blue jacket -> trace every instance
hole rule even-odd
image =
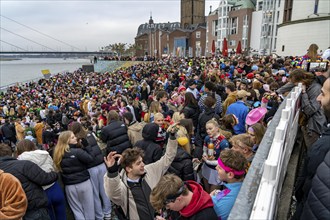
[[[221,196],[217,195],[221,192],[211,197],[214,204],[214,208],[216,212],[218,217],[221,217],[221,220],[226,220],[228,217],[235,202],[237,196],[239,192],[243,182],[237,182],[233,183],[228,183],[224,184],[230,191],[227,195]]]
[[[245,104],[243,101],[242,101],[239,100],[234,103],[228,106],[226,114],[234,114],[237,118],[239,122],[238,124],[234,126],[234,130],[235,134],[241,134],[246,132],[245,126],[245,122],[249,109]]]

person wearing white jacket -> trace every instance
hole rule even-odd
[[[47,151],[43,150],[35,150],[37,149],[35,145],[32,141],[26,139],[21,141],[17,144],[17,148],[18,160],[28,160],[38,165],[42,169],[46,172],[50,172],[55,170],[53,165],[53,161],[51,157]],[[47,195],[48,199],[48,212],[50,216],[51,220],[59,220],[66,219],[65,199],[64,194],[60,186],[56,180],[55,182],[49,185],[43,186],[43,188]]]

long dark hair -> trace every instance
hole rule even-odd
[[[186,92],[185,95],[185,99],[184,106],[190,105],[197,106],[198,106],[197,100],[195,99],[194,95],[190,92]]]
[[[302,83],[307,87],[308,87],[312,84],[315,79],[315,75],[314,75],[311,73],[304,71],[306,70],[298,69],[294,69],[296,70],[292,71],[289,77],[291,79],[292,83]]]

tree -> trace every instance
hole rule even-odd
[[[118,54],[118,55],[125,56],[134,56],[136,54],[136,50],[139,48],[134,44],[120,43],[116,43],[112,44],[107,45],[109,46],[102,47],[102,51],[109,52],[114,52]]]

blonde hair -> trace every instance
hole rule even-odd
[[[158,112],[159,113],[154,114],[154,120],[162,118],[164,118],[163,114]]]
[[[307,54],[311,61],[313,62],[317,60],[317,54],[318,56],[317,51],[319,49],[318,45],[314,44],[311,44],[309,47]]]
[[[187,140],[190,140],[188,133],[185,127],[184,127],[180,125],[179,127],[178,125],[179,130],[177,132],[177,138],[181,137],[185,137],[189,139]],[[189,154],[191,154],[191,150],[190,141],[188,143],[184,145],[179,145],[181,144],[177,145],[180,146]]]
[[[157,101],[152,101],[149,108],[148,112],[146,113],[144,117],[144,121],[148,123],[150,122],[150,118],[153,112],[153,114],[155,114],[159,112],[159,106],[161,104]]]
[[[69,141],[73,132],[71,131],[65,131],[60,133],[56,147],[55,147],[53,159],[54,159],[54,165],[57,170],[61,172],[62,171],[61,166],[61,162],[63,157],[65,153],[70,151],[69,145]]]
[[[250,150],[252,150],[254,144],[249,134],[243,133],[245,134],[239,134],[234,136],[230,139],[230,143],[233,145],[236,145],[240,143],[242,144]]]
[[[220,126],[216,118],[213,118],[208,121],[207,122],[205,125],[206,126],[208,124],[212,124],[216,127],[220,128]]]
[[[173,116],[172,117],[172,121],[175,123],[179,122],[181,119],[184,119],[184,114],[179,112],[174,112]]]

